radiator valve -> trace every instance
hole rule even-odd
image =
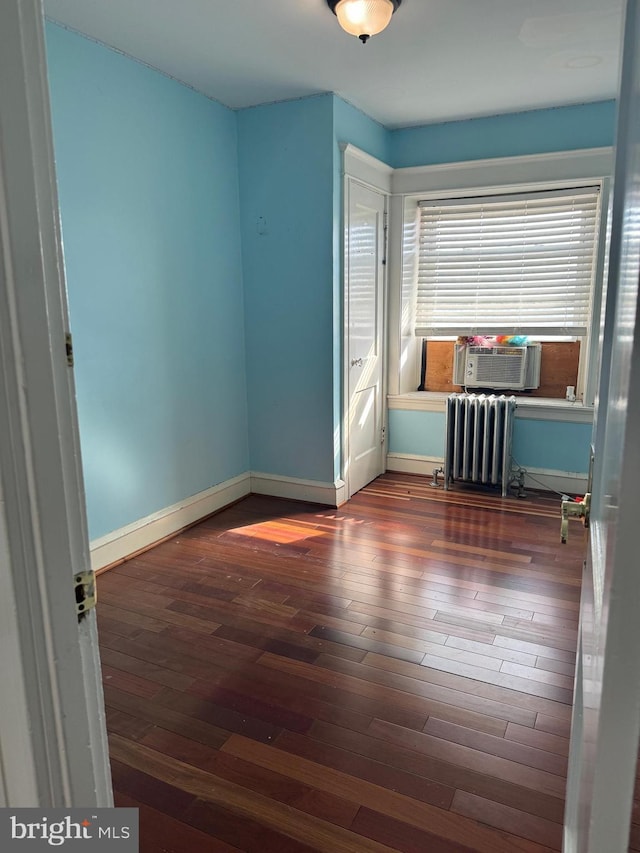
[[[585,527],[589,527],[590,505],[591,494],[587,492],[581,500],[577,499],[573,500],[564,495],[561,504],[561,540],[562,544],[566,544],[568,535],[568,521],[570,517],[581,518]]]

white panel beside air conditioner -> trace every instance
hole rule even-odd
[[[519,347],[487,347],[468,345],[455,345],[454,353],[453,384],[469,388],[480,388],[518,390],[533,389],[539,387],[541,353],[540,343]]]
[[[540,384],[541,362],[541,356],[542,348],[540,343],[527,345],[526,369],[524,390],[533,390],[539,388]]]

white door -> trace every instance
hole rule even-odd
[[[345,442],[346,448],[345,479],[349,497],[383,472],[385,444],[383,387],[383,325],[385,250],[385,195],[364,186],[351,178],[347,178],[345,188],[346,197],[345,214],[345,320],[346,332],[345,351],[346,395],[345,418]]]
[[[2,0],[0,7],[0,639],[0,806],[87,807],[112,805],[112,800],[94,610],[78,621],[73,580],[90,566],[72,370],[66,355],[67,314],[53,162],[41,0]]]
[[[623,853],[627,851],[637,759],[640,722],[640,562],[638,556],[638,515],[640,508],[640,333],[638,326],[638,281],[640,269],[640,28],[639,0],[629,0],[627,7],[618,124],[606,318],[599,398],[596,417],[592,508],[588,552],[583,579],[577,671],[572,728],[564,842],[564,853]]]

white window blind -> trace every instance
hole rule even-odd
[[[599,187],[583,188],[472,198],[420,202],[419,264],[416,313],[416,335],[518,334],[560,336],[586,334],[590,318],[590,307],[599,214]]]

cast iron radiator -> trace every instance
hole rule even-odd
[[[500,485],[503,498],[507,493],[511,465],[512,433],[516,401],[515,396],[474,394],[452,394],[447,398],[445,439],[444,488],[449,489],[453,481],[458,480],[489,485]]]

